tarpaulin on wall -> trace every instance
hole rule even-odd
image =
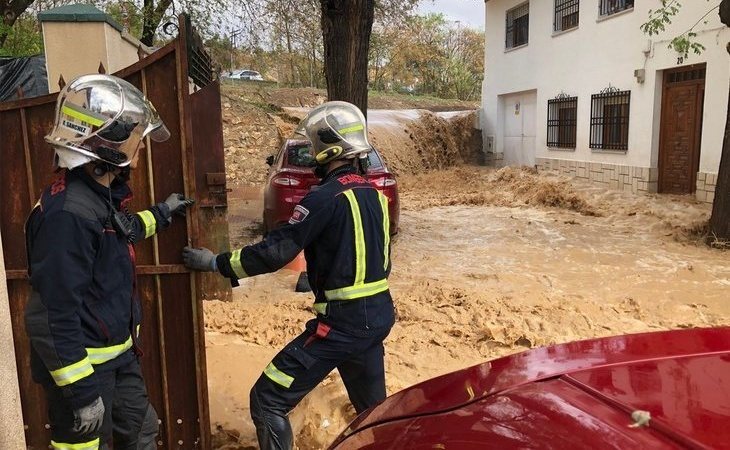
[[[48,94],[47,74],[46,70],[45,57],[41,55],[36,56],[16,58],[0,58],[0,102],[14,100],[20,98],[29,98]]]

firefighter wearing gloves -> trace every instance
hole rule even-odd
[[[214,254],[210,250],[186,248],[183,253],[186,265],[192,269],[218,272],[236,284],[238,279],[276,271],[294,259],[304,249],[309,281],[315,295],[314,308],[318,316],[307,323],[305,331],[288,344],[275,356],[251,390],[251,412],[261,449],[291,449],[293,444],[292,430],[287,415],[300,401],[334,369],[338,369],[355,410],[360,413],[384,399],[386,395],[384,373],[384,341],[394,323],[394,309],[388,286],[388,277],[391,270],[388,199],[361,176],[371,147],[368,142],[365,118],[356,106],[343,102],[329,102],[313,109],[297,130],[311,141],[317,165],[314,172],[323,180],[306,195],[295,209],[289,223],[270,232],[264,240],[231,253]]]
[[[133,215],[127,211],[132,192],[127,184],[130,170],[135,167],[146,136],[157,142],[167,140],[169,133],[152,105],[136,87],[116,77],[104,75],[86,75],[73,80],[60,93],[57,101],[55,127],[45,139],[54,149],[59,178],[46,189],[27,220],[26,237],[32,295],[25,311],[26,328],[31,344],[31,367],[34,379],[43,385],[48,400],[52,439],[50,448],[82,450],[105,448],[113,442],[113,449],[155,449],[158,424],[156,412],[149,403],[138,360],[141,351],[138,344],[141,309],[136,291],[134,243],[151,236],[170,225],[172,213],[181,213],[193,202],[178,194],[171,194],[165,201]]]

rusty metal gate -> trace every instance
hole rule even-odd
[[[203,298],[227,298],[231,289],[222,278],[206,274],[190,274],[181,263],[181,250],[186,243],[218,249],[227,247],[226,194],[219,83],[213,80],[209,59],[203,50],[202,43],[186,16],[180,16],[178,37],[161,49],[117,74],[141,89],[154,104],[171,132],[171,138],[165,143],[147,143],[147,148],[132,176],[132,187],[135,194],[132,210],[142,210],[164,199],[170,192],[182,192],[198,201],[186,220],[176,219],[168,230],[137,245],[138,287],[143,307],[142,345],[145,352],[142,364],[149,394],[161,420],[158,448],[171,449],[210,449],[210,433],[202,304]],[[24,329],[23,314],[30,292],[27,276],[23,229],[25,218],[42,191],[55,177],[52,171],[52,151],[42,138],[51,129],[56,97],[52,95],[0,104],[0,231],[2,235],[26,437],[29,449],[46,449],[50,441],[44,396],[41,388],[32,381],[29,362],[29,343]]]

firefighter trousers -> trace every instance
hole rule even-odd
[[[48,404],[52,438],[52,448],[65,450],[70,448],[88,450],[105,449],[113,442],[114,450],[153,450],[157,448],[156,439],[158,432],[158,417],[148,398],[139,363],[136,357],[128,363],[114,370],[98,371],[94,375],[98,383],[101,397],[105,407],[105,414],[101,430],[95,433],[84,435],[74,431],[74,416],[73,409],[58,388],[51,386],[45,388]]]
[[[293,433],[287,416],[291,410],[335,368],[340,373],[350,400],[358,414],[380,402],[386,398],[383,341],[390,331],[389,327],[369,337],[357,337],[329,327],[314,319],[307,323],[307,329],[288,344],[276,355],[255,384],[250,393],[251,412],[261,450],[290,450],[293,445]]]

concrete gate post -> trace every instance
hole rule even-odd
[[[26,447],[17,373],[13,336],[5,271],[2,248],[2,241],[0,237],[0,348],[4,349],[0,354],[0,449],[25,449]]]

